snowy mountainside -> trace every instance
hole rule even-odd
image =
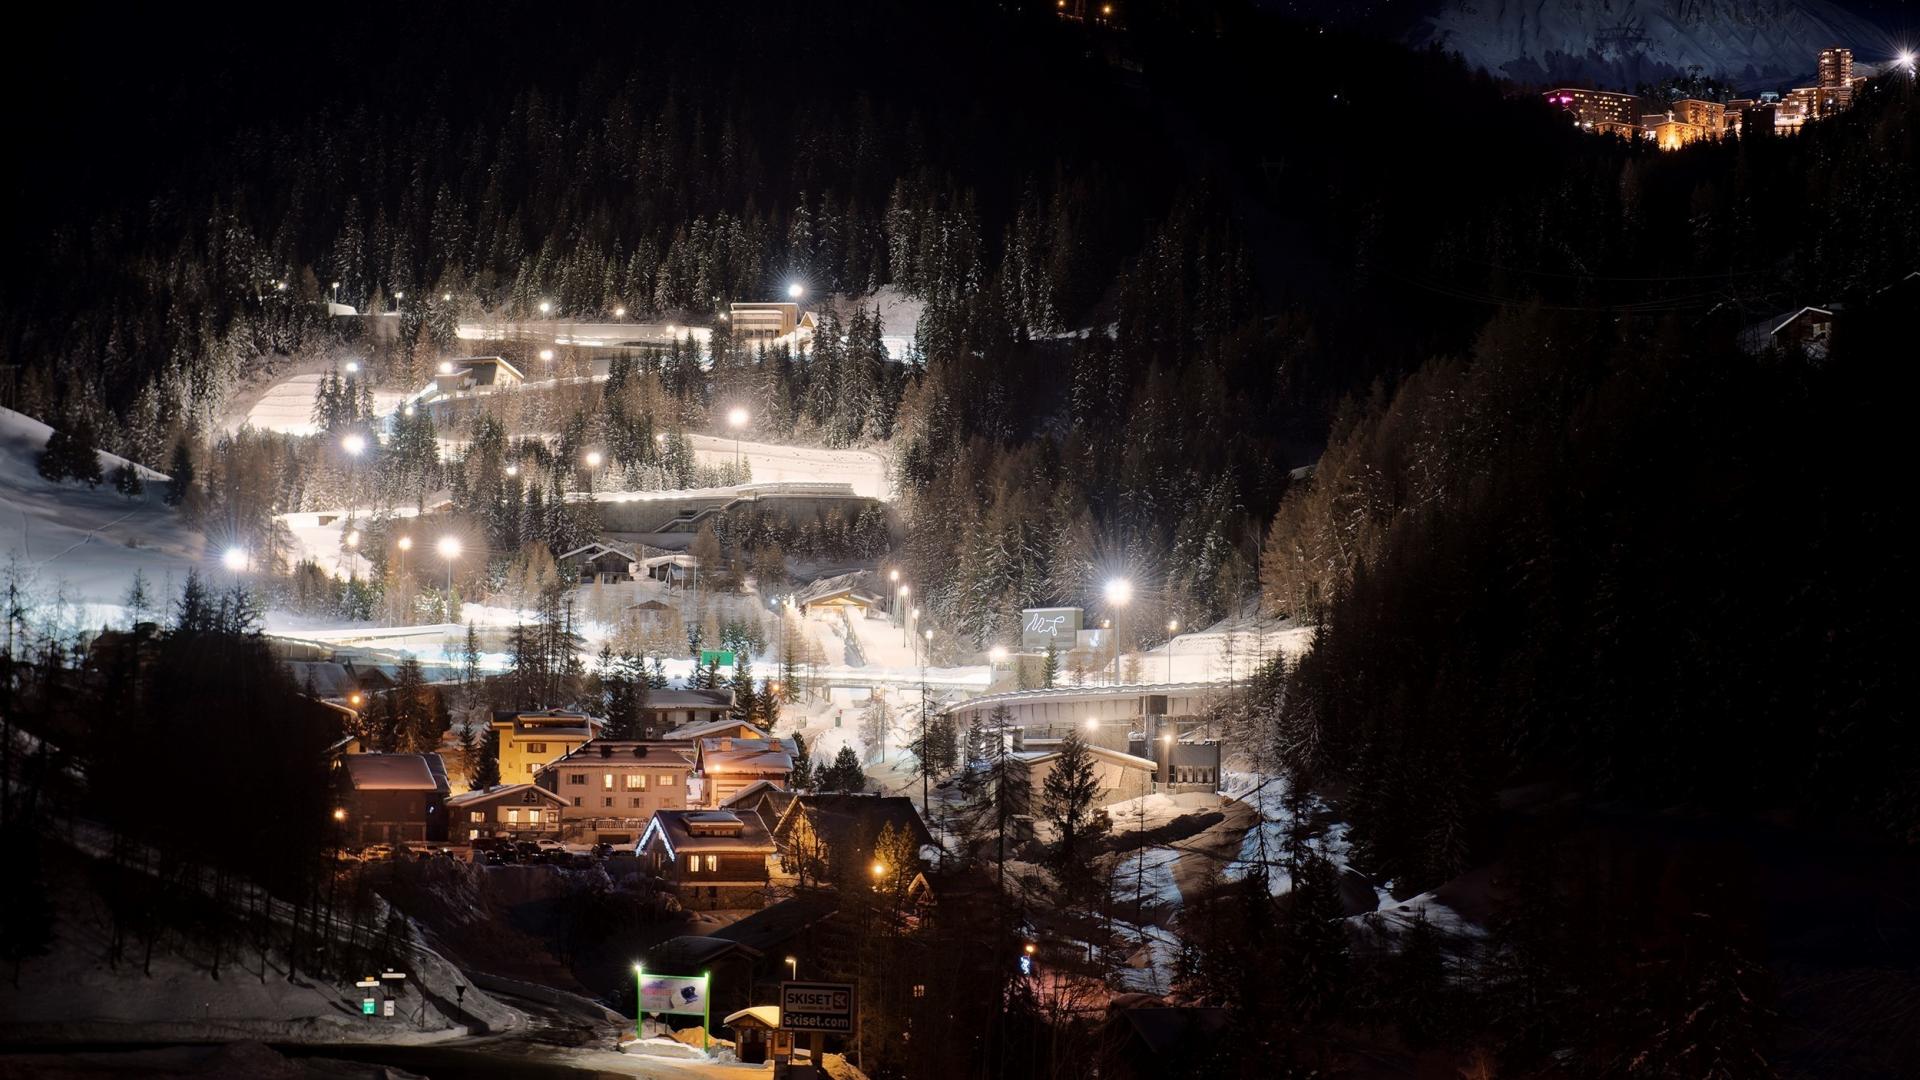
[[[1437,11],[1413,31],[1414,44],[1436,43],[1493,73],[1526,83],[1589,81],[1604,88],[1629,89],[1641,83],[1690,72],[1722,77],[1745,89],[1764,89],[1810,80],[1819,50],[1836,45],[1852,48],[1859,63],[1877,62],[1896,50],[1886,30],[1830,0],[1443,0]]]
[[[165,475],[140,466],[146,494],[132,500],[116,492],[109,482],[93,489],[78,483],[55,483],[40,476],[35,464],[52,430],[45,423],[0,407],[0,563],[13,563],[47,601],[60,592],[85,609],[85,623],[97,625],[107,606],[115,612],[137,569],[143,569],[154,591],[176,590],[190,568],[208,569],[205,538],[186,526],[162,498]],[[100,451],[101,471],[110,475],[124,460]]]

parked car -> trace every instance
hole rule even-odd
[[[484,865],[494,866],[503,865],[507,860],[505,852],[497,848],[489,848],[485,849],[479,849],[476,853],[480,862]]]
[[[611,844],[604,842],[600,842],[592,845],[590,849],[590,855],[596,859],[603,859],[607,858],[612,854],[613,848]]]
[[[512,850],[523,860],[533,860],[538,856],[540,849],[536,843],[526,840],[514,840],[512,844]]]
[[[546,838],[541,838],[535,842],[538,848],[543,851],[564,849],[564,845],[557,840]]]

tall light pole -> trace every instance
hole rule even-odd
[[[1177,619],[1171,619],[1167,626],[1168,634],[1167,649],[1168,671],[1168,684],[1173,683],[1173,645],[1175,637],[1179,629],[1179,623]]]
[[[1113,610],[1114,632],[1113,652],[1114,658],[1114,684],[1118,685],[1120,681],[1120,640],[1123,630],[1121,622],[1125,608],[1132,598],[1132,583],[1126,578],[1117,577],[1108,581],[1103,590],[1107,604]]]
[[[400,553],[400,577],[404,583],[406,572],[406,557],[413,544],[412,537],[404,535],[397,540],[397,546]]]
[[[453,606],[452,576],[454,563],[461,554],[461,544],[457,536],[445,535],[437,542],[437,551],[446,562],[446,596],[445,609],[448,621],[452,622]]]
[[[341,441],[341,447],[348,457],[348,488],[347,497],[349,505],[348,521],[350,525],[355,518],[355,466],[358,458],[366,448],[366,439],[357,432],[345,435]]]
[[[583,456],[582,461],[587,473],[587,490],[592,491],[594,484],[594,475],[602,464],[604,459],[601,453],[596,450],[589,450]]]
[[[900,600],[900,574],[897,568],[889,569],[889,579],[892,589],[892,601],[889,608],[889,622],[898,621],[898,608]]]
[[[929,789],[928,781],[930,766],[928,761],[930,748],[928,705],[927,667],[933,634],[930,628],[923,632],[925,644],[921,653],[920,710],[921,729],[920,750],[922,758],[921,767],[923,786],[922,813],[928,813]]]
[[[909,584],[901,584],[898,591],[901,608],[898,614],[898,621],[903,631],[902,643],[906,644],[906,631],[908,620],[908,610],[905,606],[911,596],[911,588]]]
[[[735,433],[736,452],[735,469],[737,483],[741,462],[741,429],[749,423],[750,416],[746,408],[736,407],[729,411],[727,418],[728,425]]]

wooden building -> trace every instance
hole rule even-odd
[[[446,807],[450,784],[439,754],[345,754],[337,760],[342,773],[341,800],[337,816],[349,840],[360,844],[447,841],[449,829]]]
[[[635,848],[645,869],[677,891],[682,905],[690,909],[758,908],[768,901],[769,860],[777,848],[756,817],[720,810],[656,811]]]

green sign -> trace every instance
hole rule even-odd
[[[372,998],[363,998],[362,1007],[363,1016],[371,1016],[375,1015],[377,1006],[376,999]]]
[[[700,657],[700,666],[705,667],[711,665],[716,665],[720,667],[732,668],[735,664],[735,652],[728,650],[702,650]]]

